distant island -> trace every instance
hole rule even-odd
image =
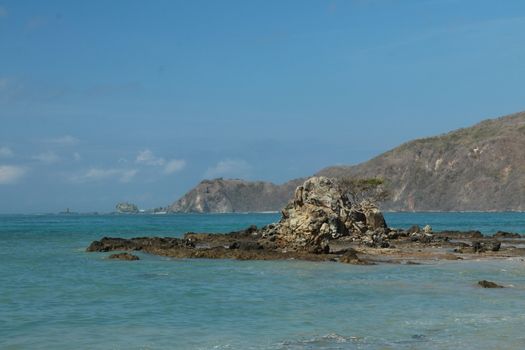
[[[147,209],[139,209],[139,208],[136,204],[125,202],[119,202],[115,207],[116,213],[119,214],[166,214],[167,212],[166,208],[158,207],[159,208]]]
[[[320,170],[316,175],[334,178],[350,177],[359,178],[380,177],[386,181],[392,196],[381,204],[382,210],[399,211],[525,211],[525,122],[525,111],[496,119],[487,120],[468,128],[456,130],[446,134],[407,142],[364,163],[351,166],[334,166]],[[295,179],[281,185],[266,182],[219,178],[211,180],[204,180],[174,203],[168,207],[167,212],[183,212],[210,213],[279,211],[293,195],[295,189],[305,178]]]

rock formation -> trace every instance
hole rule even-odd
[[[361,236],[368,232],[384,234],[387,227],[383,216],[377,207],[370,203],[352,206],[347,197],[341,190],[336,180],[323,177],[312,177],[296,189],[294,197],[282,211],[282,219],[276,224],[267,226],[263,231],[265,236],[273,237],[281,247],[298,250],[325,251],[329,250],[329,240],[336,239],[346,236]]]

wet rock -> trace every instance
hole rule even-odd
[[[492,241],[488,243],[487,242],[487,246],[489,250],[495,252],[500,250],[501,246],[501,242],[496,241]]]
[[[482,280],[478,282],[479,283],[477,284],[483,288],[504,288],[504,286],[499,285],[494,282],[489,281],[485,280]]]
[[[138,256],[125,252],[123,253],[119,253],[113,254],[108,257],[108,259],[112,259],[129,261],[133,261],[140,260]]]
[[[346,253],[339,258],[339,262],[342,263],[358,265],[366,265],[370,264],[370,263],[366,261],[359,258],[356,251],[352,249],[349,249]]]
[[[258,250],[263,249],[263,246],[257,242],[249,241],[236,241],[238,242],[234,242],[229,245],[229,249],[252,250]]]
[[[472,244],[472,249],[474,253],[481,253],[489,251],[495,252],[500,250],[502,244],[498,241],[492,240],[488,241],[483,241],[485,242],[477,241],[473,241]]]
[[[514,233],[502,231],[499,231],[495,233],[493,237],[496,238],[521,238],[521,235],[517,233]]]

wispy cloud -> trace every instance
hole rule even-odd
[[[135,176],[139,171],[135,169],[128,169],[106,168],[108,169],[100,168],[90,168],[84,173],[79,175],[75,175],[69,178],[72,182],[79,183],[96,182],[108,180],[115,180],[120,182],[125,183],[132,181]]]
[[[215,165],[209,168],[208,169],[205,174],[205,178],[226,177],[235,177],[244,178],[248,177],[251,171],[251,167],[249,163],[243,160],[239,159],[226,159],[220,161]]]
[[[31,157],[33,159],[43,163],[50,164],[56,163],[60,161],[61,160],[59,156],[55,153],[51,151],[46,151],[48,152],[41,153]]]
[[[160,157],[156,157],[153,153],[153,152],[148,149],[141,151],[137,154],[136,161],[137,164],[141,164],[153,166],[161,166],[165,164],[165,160],[164,159]]]
[[[82,158],[80,154],[81,153],[75,152],[73,154],[73,159],[76,161],[80,161]]]
[[[65,135],[59,137],[46,139],[45,141],[48,143],[54,144],[62,146],[66,146],[78,144],[80,140],[77,138],[73,136],[69,135]]]
[[[15,183],[26,174],[27,170],[24,168],[19,166],[9,165],[0,165],[0,185],[4,185],[13,184]]]
[[[167,160],[164,158],[155,156],[153,152],[148,149],[139,152],[135,160],[137,164],[150,166],[163,167],[163,174],[172,174],[176,172],[180,171],[186,167],[186,161],[182,159],[173,159]]]
[[[172,174],[180,171],[185,168],[186,164],[186,162],[187,161],[183,160],[174,159],[167,162],[164,167],[164,173],[167,174]]]
[[[9,158],[13,156],[14,154],[14,153],[9,147],[3,146],[5,147],[0,147],[0,157],[3,158]]]

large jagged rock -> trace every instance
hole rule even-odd
[[[316,251],[320,252],[327,251],[329,240],[351,235],[359,235],[387,227],[384,218],[379,209],[370,203],[366,203],[361,206],[352,207],[346,196],[341,190],[336,180],[324,177],[312,177],[297,188],[293,199],[282,211],[282,217],[278,224],[268,226],[266,230],[266,235],[275,236],[278,244],[282,247],[288,249]]]

